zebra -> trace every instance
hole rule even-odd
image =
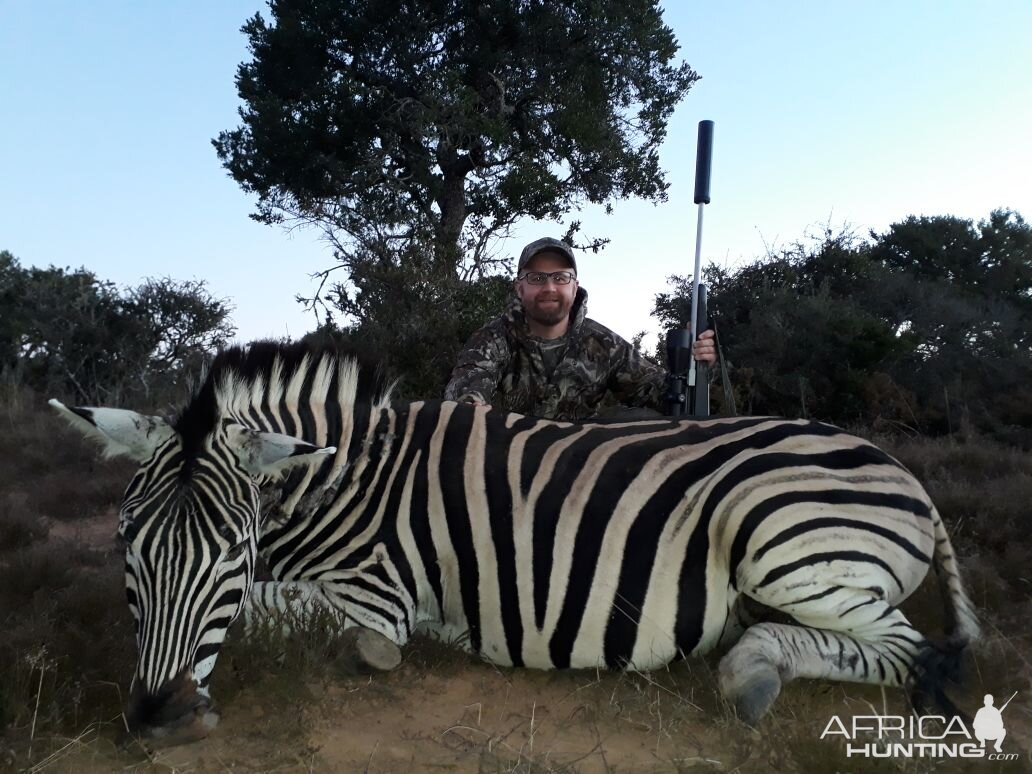
[[[380,370],[332,348],[259,342],[222,351],[185,407],[171,421],[122,409],[52,406],[112,455],[128,456],[141,464],[124,494],[118,531],[126,547],[126,588],[139,648],[126,716],[137,734],[205,736],[217,721],[208,684],[227,629],[237,616],[326,608],[402,647],[416,630],[457,642],[487,661],[511,667],[647,670],[717,649],[726,650],[717,669],[721,691],[743,721],[757,725],[788,680],[804,678],[881,683],[948,702],[937,686],[945,656],[955,657],[980,634],[976,612],[964,590],[946,527],[922,486],[899,462],[872,444],[825,423],[769,417],[565,422],[522,416],[488,406],[441,401],[399,402]],[[896,606],[917,588],[933,564],[937,569],[947,617],[947,641],[933,646]],[[255,567],[260,553],[274,580],[255,582]]]

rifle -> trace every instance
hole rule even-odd
[[[708,368],[705,363],[697,363],[692,353],[692,344],[701,332],[708,328],[705,285],[700,283],[701,245],[704,205],[710,202],[710,180],[714,121],[706,120],[699,122],[694,200],[698,207],[697,230],[691,312],[692,327],[690,331],[685,328],[674,329],[668,332],[666,343],[668,366],[666,405],[668,416],[686,416],[709,417],[709,381]]]

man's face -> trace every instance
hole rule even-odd
[[[516,290],[528,318],[540,324],[548,326],[556,325],[569,315],[578,287],[576,279],[565,285],[558,284],[550,277],[543,285],[533,285],[525,280],[516,279]],[[547,251],[535,255],[524,268],[519,276],[523,276],[529,272],[539,272],[550,273],[558,271],[573,271],[568,261],[562,254]]]

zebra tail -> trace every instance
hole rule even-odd
[[[963,587],[956,558],[944,524],[939,514],[933,507],[932,514],[935,543],[933,560],[944,604],[947,640],[944,646],[937,647],[929,643],[916,657],[910,683],[910,698],[912,706],[919,715],[936,709],[948,716],[955,715],[961,717],[970,727],[972,719],[957,708],[943,690],[947,683],[959,684],[962,680],[963,672],[962,666],[963,652],[968,645],[979,638],[980,628],[974,606]]]
[[[947,650],[959,652],[980,637],[980,627],[975,609],[963,586],[956,557],[945,526],[938,512],[933,507],[932,513],[935,543],[933,562],[938,578],[946,615]]]

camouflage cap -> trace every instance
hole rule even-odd
[[[549,237],[543,237],[532,242],[525,247],[520,256],[517,269],[517,274],[521,273],[528,262],[536,255],[543,252],[554,252],[560,254],[568,260],[575,274],[577,269],[572,247],[563,241]]]

